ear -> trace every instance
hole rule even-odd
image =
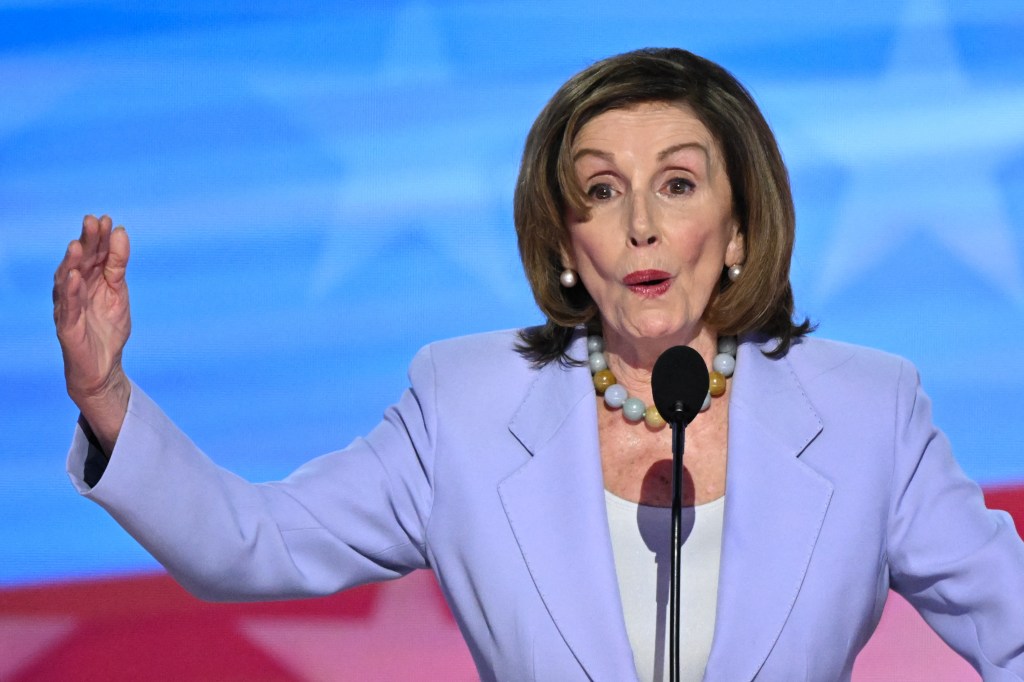
[[[736,264],[740,264],[744,263],[746,259],[745,236],[741,231],[738,223],[733,223],[732,228],[732,235],[728,244],[725,256],[725,266],[729,267]]]

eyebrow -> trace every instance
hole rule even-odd
[[[684,142],[669,147],[659,152],[657,159],[661,161],[678,151],[689,148],[697,149],[703,152],[710,168],[711,156],[706,146],[699,142]]]
[[[706,163],[706,172],[710,176],[712,172],[712,158],[707,146],[699,142],[683,142],[666,148],[657,154],[657,159],[659,162],[675,153],[684,149],[696,149],[700,151],[704,154]],[[585,156],[594,156],[607,161],[614,161],[614,155],[598,149],[592,148],[580,148],[573,156],[573,163]]]
[[[712,162],[713,158],[707,146],[699,142],[686,142],[674,145],[663,150],[659,153],[657,158],[659,162],[679,151],[686,149],[696,149],[702,152],[705,158],[705,171],[707,178],[711,178],[714,174],[714,170]]]
[[[573,156],[573,162],[577,161],[584,156],[595,156],[608,161],[612,161],[615,157],[611,154],[594,148],[580,148]]]

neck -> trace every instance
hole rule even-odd
[[[718,332],[703,324],[694,335],[666,338],[637,340],[624,338],[608,330],[604,333],[605,351],[609,366],[619,382],[633,395],[649,402],[651,398],[650,380],[654,364],[663,352],[672,346],[687,345],[698,351],[709,368],[717,351]]]

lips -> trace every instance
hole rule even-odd
[[[629,274],[623,278],[623,282],[632,292],[645,297],[656,297],[665,293],[671,285],[671,275],[665,271],[655,270],[641,270]]]

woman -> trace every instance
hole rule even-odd
[[[209,599],[283,598],[323,594],[428,567],[435,572],[484,680],[659,679],[664,671],[664,524],[670,492],[669,432],[652,407],[649,377],[654,360],[669,346],[690,345],[721,372],[706,410],[688,426],[685,482],[690,526],[684,547],[683,668],[687,680],[848,680],[856,656],[876,625],[890,586],[908,598],[939,633],[989,680],[1024,680],[1024,548],[1007,515],[986,510],[979,490],[957,468],[909,363],[874,351],[806,338],[808,323],[795,324],[788,274],[795,222],[786,173],[772,134],[747,92],[724,69],[682,50],[646,50],[607,59],[574,76],[547,104],[528,136],[515,199],[515,219],[524,266],[547,325],[434,343],[418,353],[410,368],[410,388],[368,436],[305,465],[283,482],[249,485],[212,464],[123,373],[119,357],[131,327],[124,275],[129,251],[126,233],[90,216],[55,274],[55,320],[64,355],[68,390],[82,413],[67,467],[79,491],[108,509],[186,588]]]

